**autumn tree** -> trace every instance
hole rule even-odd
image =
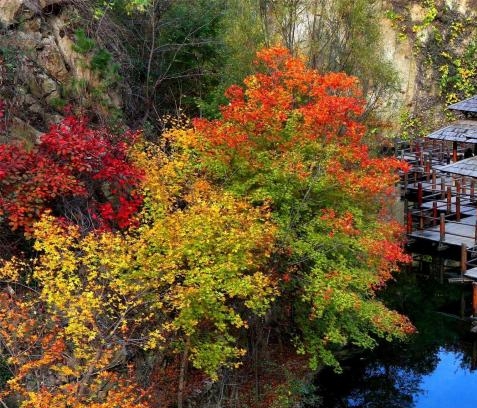
[[[189,164],[195,162],[188,151],[171,151],[166,142],[163,148],[137,146],[136,165],[144,169],[144,209],[139,227],[130,229],[129,233],[103,230],[86,231],[79,226],[59,220],[46,212],[33,229],[35,248],[40,255],[36,261],[19,263],[17,258],[5,263],[0,274],[0,280],[19,290],[17,303],[26,309],[4,332],[5,342],[43,347],[34,356],[26,355],[28,363],[15,357],[20,352],[5,350],[14,376],[8,383],[8,391],[23,398],[23,407],[46,405],[82,407],[93,401],[102,407],[123,397],[133,381],[125,368],[130,367],[133,376],[139,374],[133,357],[141,352],[155,354],[158,365],[164,364],[165,356],[180,354],[180,365],[172,374],[180,378],[176,387],[178,402],[185,398],[185,377],[189,361],[212,378],[216,378],[220,368],[236,366],[245,351],[237,341],[238,334],[247,328],[249,315],[265,313],[276,292],[275,283],[265,268],[273,247],[275,229],[269,220],[267,209],[254,206],[209,183]],[[36,321],[33,316],[39,309],[49,330],[58,325],[62,327],[45,340],[47,332],[40,329],[38,339],[30,337],[35,329],[15,330],[17,325]],[[155,398],[166,399],[171,389],[155,390]],[[139,402],[147,391],[143,385],[142,391],[133,398]]]
[[[287,299],[279,316],[288,316],[291,332],[299,351],[308,354],[313,368],[323,363],[337,365],[332,351],[349,343],[364,347],[373,347],[376,337],[400,337],[413,329],[405,318],[387,309],[376,297],[376,289],[383,286],[408,258],[401,245],[401,229],[390,212],[398,170],[406,167],[396,159],[373,157],[364,142],[366,128],[358,119],[366,106],[357,79],[340,73],[322,75],[306,67],[302,59],[292,57],[284,48],[272,48],[258,53],[259,72],[246,78],[243,87],[233,86],[228,90],[229,104],[222,107],[222,118],[214,121],[196,120],[194,148],[202,155],[211,179],[256,205],[270,205],[272,218],[279,229],[272,268],[280,272],[282,299]]]
[[[130,133],[116,136],[105,129],[92,129],[84,118],[68,117],[40,137],[39,143],[32,147],[20,142],[0,145],[0,220],[7,224],[11,230],[21,229],[27,234],[31,234],[33,224],[46,209],[50,209],[56,216],[65,218],[87,229],[98,227],[111,228],[124,228],[133,222],[133,216],[140,206],[142,201],[135,188],[141,177],[141,172],[128,162],[128,149],[137,135]]]
[[[260,9],[269,45],[277,41],[283,44],[295,55],[302,53],[307,55],[309,66],[322,72],[344,72],[359,78],[367,101],[367,111],[380,111],[385,107],[390,96],[398,91],[398,76],[390,61],[383,58],[382,45],[382,30],[380,18],[384,18],[384,11],[381,4],[373,0],[280,0],[276,1],[260,0]]]
[[[365,105],[356,78],[341,74],[319,74],[283,48],[270,48],[258,53],[257,73],[246,78],[243,86],[232,86],[227,92],[228,101],[217,120],[196,119],[191,127],[178,127],[166,133],[158,146],[136,139],[133,147],[114,142],[72,118],[42,137],[40,145],[29,153],[14,145],[3,150],[13,168],[1,167],[5,197],[3,218],[11,222],[11,214],[25,214],[18,218],[33,238],[36,255],[33,259],[12,258],[0,268],[0,282],[11,291],[0,299],[4,306],[0,315],[1,356],[8,362],[12,375],[3,394],[20,397],[22,408],[49,406],[82,408],[119,407],[141,408],[153,405],[171,405],[170,394],[175,393],[176,406],[181,407],[187,395],[187,374],[192,369],[217,381],[224,369],[234,369],[242,362],[257,327],[266,315],[268,324],[281,328],[276,336],[305,356],[313,369],[324,363],[339,367],[334,351],[348,344],[366,348],[374,347],[377,338],[402,338],[413,329],[406,318],[388,309],[377,297],[377,292],[407,258],[400,244],[401,231],[389,212],[397,170],[406,166],[394,159],[373,158],[364,142],[365,127],[358,119]],[[178,377],[174,387],[158,389],[141,375],[141,354],[157,368],[176,362],[169,374]],[[68,197],[88,198],[80,214],[89,214],[95,228],[88,228],[51,204]],[[18,183],[39,200],[22,198]],[[30,177],[24,180],[16,169],[31,169]],[[50,182],[45,176],[48,166],[56,171]],[[18,212],[19,203],[34,210]]]

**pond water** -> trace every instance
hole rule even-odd
[[[411,317],[419,332],[409,342],[392,344],[384,343],[371,352],[356,354],[342,361],[343,373],[338,375],[329,370],[322,371],[317,380],[317,392],[320,402],[311,404],[310,407],[342,408],[432,408],[448,407],[468,408],[477,406],[477,336],[470,333],[470,322],[460,320],[458,315],[463,312],[464,316],[470,315],[470,310],[461,308],[462,300],[470,307],[470,288],[460,285],[441,285],[429,279],[419,279],[414,273],[406,273],[384,293],[387,300],[394,308],[399,309]]]

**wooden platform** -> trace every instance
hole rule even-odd
[[[460,211],[462,218],[462,222],[466,223],[470,222],[469,218],[472,218],[477,213],[477,209],[471,204],[469,200],[461,200]],[[447,204],[446,200],[434,200],[437,204],[437,209],[438,213],[447,212]],[[425,210],[433,210],[433,201],[429,201],[423,203],[421,208]],[[456,200],[453,196],[451,202],[450,214],[456,214]],[[473,218],[474,226],[477,219]]]
[[[433,132],[421,140],[395,142],[395,154],[409,164],[409,171],[400,175],[401,197],[405,199],[406,207],[406,225],[409,239],[408,248],[414,252],[423,251],[452,259],[459,259],[460,273],[449,280],[458,283],[477,282],[477,127],[477,95],[464,101],[451,105],[449,109],[464,112],[466,118],[459,120]],[[473,314],[477,316],[477,283],[474,291]]]
[[[407,187],[403,186],[403,190],[405,190],[409,193],[417,193],[418,189],[418,184],[421,183],[423,192],[423,198],[428,199],[432,196],[439,198],[444,194],[447,194],[447,190],[450,186],[451,194],[453,195],[457,194],[457,189],[454,183],[450,178],[446,177],[438,177],[434,186],[432,182],[425,179],[421,181],[408,183]],[[470,194],[471,190],[471,183],[469,179],[465,179],[465,186],[460,179],[461,184],[460,189],[460,195],[469,199],[474,198],[477,202],[477,183],[475,183],[474,190],[475,190],[473,198]],[[442,181],[444,181],[444,191],[442,191],[441,186]]]
[[[465,277],[469,278],[473,280],[477,280],[477,267],[473,267],[475,268],[470,269],[465,272],[464,277]]]
[[[471,220],[467,220],[464,223],[465,217],[461,222],[447,221],[445,227],[446,232],[443,240],[441,241],[440,229],[439,225],[422,230],[418,230],[408,234],[411,238],[428,240],[437,243],[441,243],[445,245],[460,247],[463,243],[467,245],[468,248],[472,248],[476,245],[475,238],[475,218],[472,225]]]

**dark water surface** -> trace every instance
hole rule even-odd
[[[343,373],[338,375],[329,370],[323,370],[317,381],[317,391],[321,400],[320,407],[333,408],[462,408],[477,408],[477,336],[470,333],[470,322],[458,319],[462,312],[464,316],[470,316],[470,287],[459,285],[441,285],[430,279],[417,278],[415,273],[406,273],[386,291],[385,296],[391,306],[402,311],[412,319],[419,332],[408,343],[382,344],[372,352],[356,354],[342,362]],[[465,300],[466,308],[462,309],[462,300]]]

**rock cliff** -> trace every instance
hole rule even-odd
[[[91,54],[75,47],[75,32],[79,21],[84,21],[73,1],[59,0],[0,0],[0,49],[2,61],[2,68],[0,72],[0,93],[7,103],[8,130],[7,137],[34,139],[51,124],[60,120],[63,114],[65,105],[71,102],[77,105],[82,105],[96,111],[98,115],[105,114],[110,107],[120,107],[121,101],[113,86],[105,89],[101,72],[91,68]],[[94,89],[101,89],[101,100],[99,101]]]
[[[477,92],[477,26],[475,18],[477,14],[477,0],[434,0],[416,1],[388,0],[383,2],[382,8],[384,13],[382,27],[384,52],[397,70],[401,80],[400,98],[402,107],[400,113],[402,125],[407,136],[418,136],[440,125],[447,120],[445,106],[471,96]]]

